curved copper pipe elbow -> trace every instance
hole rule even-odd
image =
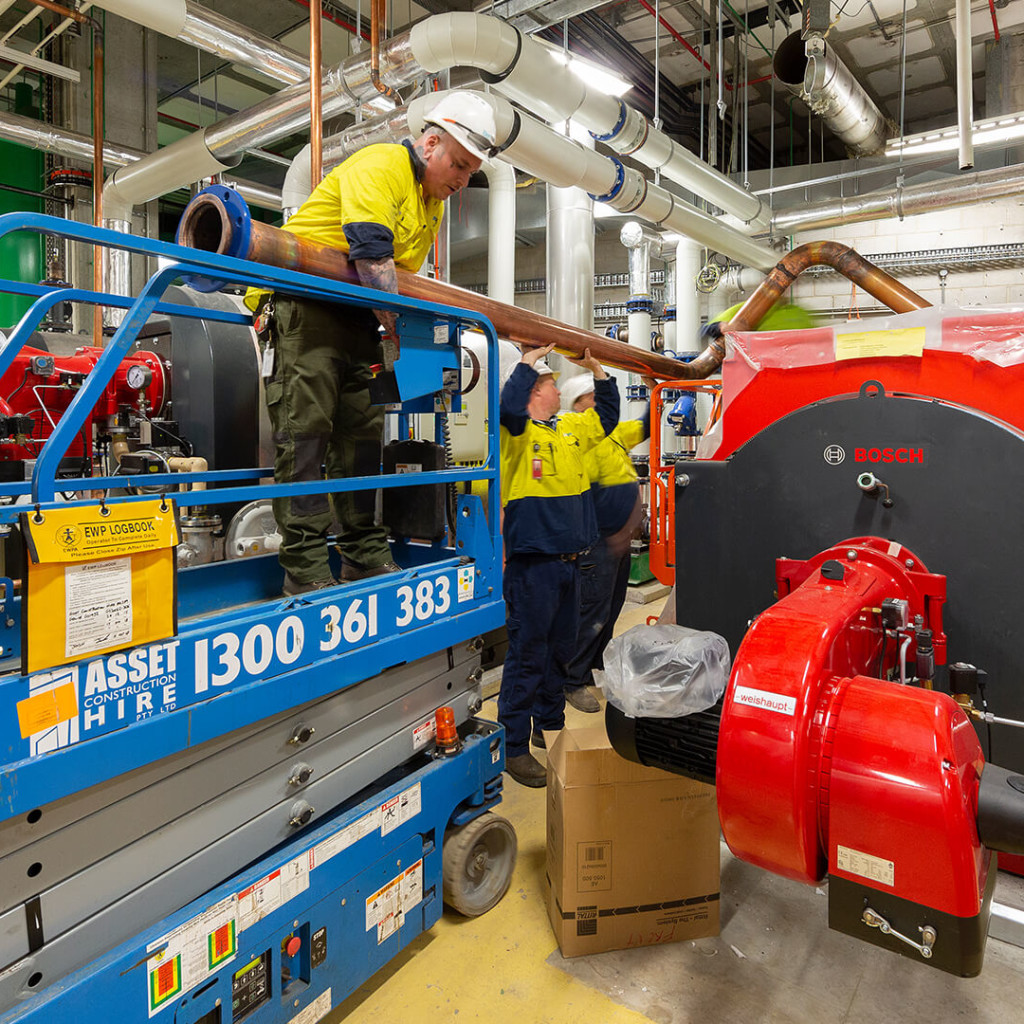
[[[391,88],[381,81],[379,72],[380,58],[380,36],[386,10],[386,0],[371,0],[371,56],[370,79],[372,84],[381,94],[393,99],[397,95]]]
[[[725,332],[753,331],[800,274],[810,266],[828,265],[898,314],[931,306],[929,302],[868,261],[851,248],[834,241],[821,241],[803,244],[785,255],[768,274],[766,278],[733,318],[722,327]],[[717,338],[696,358],[688,364],[695,378],[703,378],[717,372],[726,354],[724,342]]]

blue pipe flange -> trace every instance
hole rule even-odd
[[[653,302],[650,298],[644,297],[630,297],[626,303],[627,313],[650,313],[653,309]]]
[[[626,122],[627,110],[625,103],[620,99],[618,100],[619,110],[619,114],[618,119],[609,133],[600,135],[590,131],[591,136],[597,141],[602,142],[606,142],[615,137],[621,130]]]
[[[624,182],[625,174],[624,167],[621,161],[612,156],[607,158],[614,163],[616,170],[616,179],[610,191],[603,195],[596,195],[588,192],[589,197],[596,202],[610,202],[621,190]]]
[[[190,206],[199,202],[205,197],[211,197],[219,201],[219,204],[210,204],[210,216],[214,215],[212,211],[217,210],[221,218],[226,217],[231,226],[229,231],[221,230],[221,236],[229,239],[229,246],[223,255],[241,259],[248,259],[252,232],[252,216],[248,205],[238,192],[224,185],[214,184],[200,191],[190,202]],[[198,291],[206,293],[218,291],[224,282],[197,275],[186,278],[191,287]],[[188,244],[181,241],[180,226],[175,239],[178,244]]]
[[[662,318],[664,322],[675,322],[677,310],[675,305],[666,305],[664,308],[663,316]]]

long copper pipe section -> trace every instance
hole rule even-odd
[[[449,284],[398,270],[399,293],[414,298],[471,309],[489,317],[499,335],[531,348],[553,343],[561,354],[577,358],[588,348],[600,362],[632,372],[663,379],[703,379],[717,373],[726,354],[725,340],[716,338],[689,364],[651,353]],[[305,241],[287,232],[255,221],[249,222],[250,241],[246,252],[234,252],[240,227],[219,197],[206,191],[191,201],[182,218],[177,235],[181,244],[207,251],[224,253],[279,267],[361,284],[342,250]],[[828,265],[897,313],[928,307],[930,303],[846,246],[831,240],[804,244],[784,256],[733,319],[723,326],[724,332],[752,331],[803,271],[813,265]]]
[[[929,302],[865,259],[851,248],[834,241],[808,242],[787,253],[768,274],[766,278],[731,320],[722,327],[725,332],[754,331],[761,320],[783,296],[800,274],[810,266],[819,265],[829,266],[897,313],[901,313],[930,306]],[[724,338],[719,338],[711,342],[703,352],[686,366],[694,378],[705,378],[717,372],[726,354]]]
[[[310,13],[310,104],[311,190],[315,190],[320,183],[322,175],[322,22],[321,0],[311,0],[309,9]]]
[[[661,379],[677,379],[686,375],[687,365],[665,356],[641,350],[586,330],[566,325],[549,318],[446,283],[398,269],[398,289],[401,294],[417,299],[474,310],[488,317],[499,335],[529,347],[539,347],[553,342],[559,352],[572,358],[581,356],[587,347],[600,362],[631,372]],[[193,199],[183,215],[178,230],[179,243],[205,251],[223,253],[278,267],[357,284],[361,284],[345,253],[333,247],[312,243],[287,232],[256,221],[249,221],[250,241],[246,252],[234,251],[240,226],[217,195],[204,192]]]

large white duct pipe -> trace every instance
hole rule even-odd
[[[685,352],[700,350],[698,335],[700,324],[700,311],[696,281],[703,263],[701,246],[690,238],[680,237],[676,246],[676,307],[675,350]]]
[[[675,351],[677,305],[676,252],[678,237],[673,234],[663,238],[662,257],[665,263],[664,280],[664,311],[662,319],[662,334],[665,350]]]
[[[470,12],[454,12],[429,18],[410,29],[410,50],[422,68],[433,73],[452,66],[471,66],[480,70],[495,89],[553,123],[574,119],[601,141],[715,204],[744,223],[749,234],[764,229],[770,213],[759,198],[704,163],[649,124],[642,114],[615,98],[590,88],[566,66],[559,51],[521,33],[505,22]]]
[[[956,0],[955,15],[957,99],[959,138],[959,169],[966,169],[974,166],[972,130],[973,107],[972,42],[970,0]]]
[[[772,231],[780,235],[878,219],[897,218],[946,209],[962,205],[974,205],[1024,193],[1024,165],[1018,164],[908,187],[896,187],[859,196],[846,197],[809,204],[778,212],[772,217]]]
[[[764,228],[768,213],[761,200],[677,146],[668,137],[650,127],[642,115],[613,98],[589,89],[545,47],[497,19],[468,12],[433,16],[381,47],[379,76],[389,87],[400,88],[424,74],[457,65],[473,66],[514,98],[556,121],[573,117],[602,140],[714,203],[743,222],[747,234]],[[301,82],[202,131],[203,143],[183,139],[151,155],[129,180],[118,183],[119,220],[125,203],[141,204],[157,197],[166,186],[167,176],[159,165],[150,175],[150,166],[164,163],[179,169],[174,188],[187,184],[206,174],[231,167],[245,150],[260,147],[308,124],[308,83]],[[351,56],[324,77],[324,117],[330,117],[380,96],[371,81],[369,53]],[[178,15],[166,15],[159,23],[170,32],[178,23]],[[145,4],[125,3],[124,14],[137,9],[139,19]]]
[[[487,289],[490,297],[511,305],[515,303],[515,286],[516,179],[514,167],[501,160],[484,161],[482,169],[488,179],[488,252]],[[590,327],[590,323],[579,325]],[[594,235],[591,227],[591,240]]]
[[[547,219],[546,278],[547,282],[546,311],[549,317],[574,326],[592,329],[594,292],[594,233],[593,200],[579,187],[564,187],[548,184],[546,189]],[[570,137],[585,150],[593,150],[593,141],[584,139],[580,130],[570,128]],[[570,364],[562,371],[570,376],[580,371]]]
[[[765,274],[751,268],[730,266],[719,280],[719,288],[728,293],[734,293],[747,294],[756,289],[765,279]]]
[[[512,107],[508,101],[491,94],[485,96],[495,112],[499,144],[503,146],[502,158],[549,183],[562,187],[578,186],[623,213],[630,213],[652,225],[692,237],[740,262],[767,270],[777,262],[777,257],[769,248],[753,241],[744,234],[701,212],[658,186],[648,183],[636,169],[626,167],[615,158],[600,155],[583,147]],[[415,132],[421,130],[426,106],[434,102],[435,93],[428,97],[418,97],[408,105],[408,123]]]
[[[778,46],[773,62],[774,73],[793,92],[800,96],[813,112],[820,115],[853,156],[871,155],[883,151],[888,133],[886,119],[851,72],[821,36],[811,36],[804,42],[800,32],[794,32]]]
[[[457,65],[476,67],[511,96],[553,120],[573,118],[610,146],[632,157],[707,199],[738,219],[748,234],[764,229],[769,213],[762,201],[684,150],[622,102],[590,89],[547,47],[497,19],[472,13],[455,13],[430,17],[405,34],[395,37],[380,50],[381,81],[398,89],[428,71],[435,72]],[[159,196],[172,178],[176,188],[235,165],[245,149],[257,148],[304,126],[308,121],[308,84],[299,82],[266,101],[215,124],[202,133],[203,142],[182,140],[150,156],[130,179],[123,178],[111,194],[114,219],[125,221],[130,215],[127,205],[145,203]],[[108,10],[241,63],[268,64],[284,81],[299,72],[284,47],[271,57],[272,42],[255,36],[237,25],[188,0],[172,0],[155,6],[145,0],[104,0]],[[325,76],[323,117],[331,117],[362,102],[380,99],[370,77],[370,59],[367,53],[354,55]],[[167,175],[161,163],[178,169],[177,175]]]

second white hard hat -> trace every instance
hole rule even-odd
[[[594,378],[592,373],[582,373],[573,376],[562,382],[560,389],[562,410],[572,411],[577,400],[590,392],[594,391]]]

